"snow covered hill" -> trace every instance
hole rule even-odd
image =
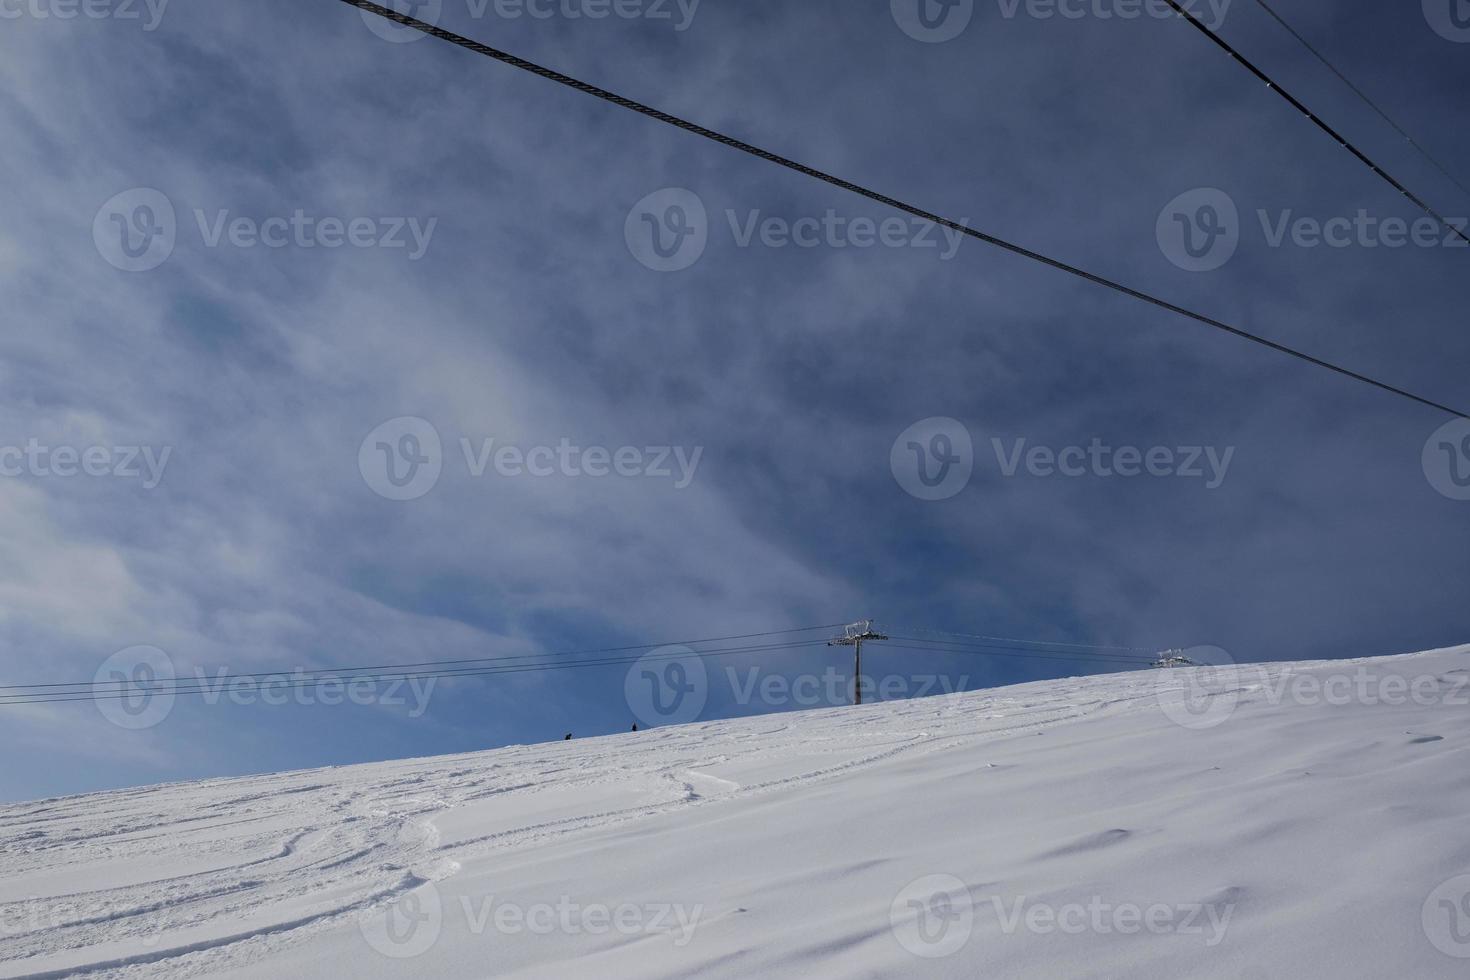
[[[0,807],[0,976],[442,977],[707,977],[1306,978],[1465,977],[1470,962],[1470,647],[1375,660],[1117,674],[921,700],[668,728],[610,738],[505,749],[464,756],[156,787]]]

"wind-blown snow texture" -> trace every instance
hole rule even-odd
[[[164,786],[0,807],[0,976],[459,977],[833,976],[1242,978],[1465,977],[1470,964],[1470,804],[1470,647],[1397,658],[1233,669],[1208,697],[1186,699],[1194,670],[1117,674],[921,700],[677,727],[615,737],[357,767]]]

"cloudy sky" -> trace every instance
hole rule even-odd
[[[4,159],[0,373],[0,679],[9,684],[80,682],[154,647],[181,678],[587,650],[846,622],[1143,648],[1220,646],[1238,661],[1383,655],[1468,640],[1470,432],[1438,414],[970,240],[958,244],[872,203],[435,40],[402,36],[336,0],[173,3],[0,0],[0,159]],[[444,1],[422,8],[447,27],[1435,399],[1470,404],[1463,290],[1470,251],[1401,231],[1422,214],[1186,24],[1121,0],[1055,4],[980,0],[950,10],[899,0]],[[262,704],[182,696],[157,723],[131,729],[88,702],[0,706],[4,798],[447,752],[626,730],[625,665],[445,681],[426,704]],[[1470,86],[1470,11],[1444,0],[1376,7],[1277,0],[1278,9],[1464,183],[1470,176],[1462,93]],[[1470,199],[1249,0],[1219,1],[1200,15],[1448,216],[1470,215]],[[1093,664],[873,650],[871,672],[984,686],[1099,669]],[[787,678],[847,664],[841,652],[814,648],[728,661]],[[703,718],[788,707],[740,698],[714,670]]]

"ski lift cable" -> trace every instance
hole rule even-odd
[[[1146,647],[1105,645],[984,635],[899,625],[891,628],[907,632],[915,632],[940,636],[958,637],[1004,643],[1034,644],[1090,650],[1147,653],[1151,654],[1157,652],[1156,648]]]
[[[645,656],[523,665],[391,675],[359,675],[351,677],[324,675],[300,678],[287,675],[269,675],[280,678],[279,682],[262,684],[261,688],[290,689],[327,683],[380,683],[426,679],[452,679],[601,666],[621,666],[645,662],[652,663],[676,661],[688,658],[691,652],[655,654]],[[133,690],[90,693],[79,691],[48,692],[6,696],[17,700],[0,700],[0,706],[43,704],[83,701],[102,701],[155,696],[207,694],[217,692],[223,695],[235,677],[230,677],[215,685],[191,686],[155,686],[145,682],[134,682]],[[799,648],[825,648],[825,643],[810,641],[802,644],[782,645],[772,648],[734,649],[699,653],[700,658],[740,655],[767,655]]]
[[[503,655],[492,657],[366,666],[322,667],[314,672],[345,673],[367,671],[411,670],[421,668],[494,663],[525,659],[572,657],[619,653],[670,646],[690,646],[739,640],[765,638],[804,632],[823,631],[838,628],[841,624],[830,624],[713,638],[671,641],[577,651],[568,651],[537,654]],[[0,692],[11,690],[36,690],[50,688],[79,687],[91,688],[97,681],[79,681],[32,684],[0,685]],[[232,675],[234,677],[257,678],[278,676],[280,671]]]
[[[631,99],[368,0],[340,0],[346,4],[500,62],[774,164],[946,228],[1212,328],[1380,390],[1457,417],[1470,418],[1468,413],[1230,324],[1012,242],[926,210]],[[1175,0],[1165,1],[1177,7]]]
[[[1256,77],[1285,100],[1294,108],[1305,115],[1310,121],[1418,208],[1436,220],[1445,228],[1470,245],[1470,238],[1465,231],[1448,220],[1351,142],[1214,31],[1209,28],[1200,17],[1188,10],[1177,0],[1164,0],[1170,7]]]
[[[1264,0],[1254,0],[1261,8],[1339,79],[1362,101],[1380,117],[1445,177],[1469,197],[1470,189],[1435,156],[1433,155],[1316,47]]]
[[[892,639],[910,644],[923,644],[923,648],[941,654],[1004,654],[1012,657],[1023,658],[1033,655],[1037,657],[1052,657],[1094,664],[1137,664],[1148,663],[1148,657],[1124,657],[1118,654],[1093,654],[1065,649],[1035,649],[1024,646],[981,645],[975,644],[944,644],[915,636],[892,636]]]
[[[1029,661],[1049,661],[1079,664],[1088,664],[1103,668],[1112,668],[1121,671],[1147,666],[1147,661],[1127,661],[1078,658],[1074,655],[1060,654],[1054,655],[1043,653],[1012,653],[975,650],[971,651],[938,649],[931,647],[917,647],[895,642],[881,644],[880,650],[899,650],[947,655],[992,657],[1004,659],[1017,659]]]

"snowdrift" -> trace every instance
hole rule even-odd
[[[1465,977],[1470,964],[1470,647],[1374,660],[1115,674],[919,700],[697,725],[443,758],[146,788],[0,807],[0,976],[319,977],[711,977],[1302,978]]]

